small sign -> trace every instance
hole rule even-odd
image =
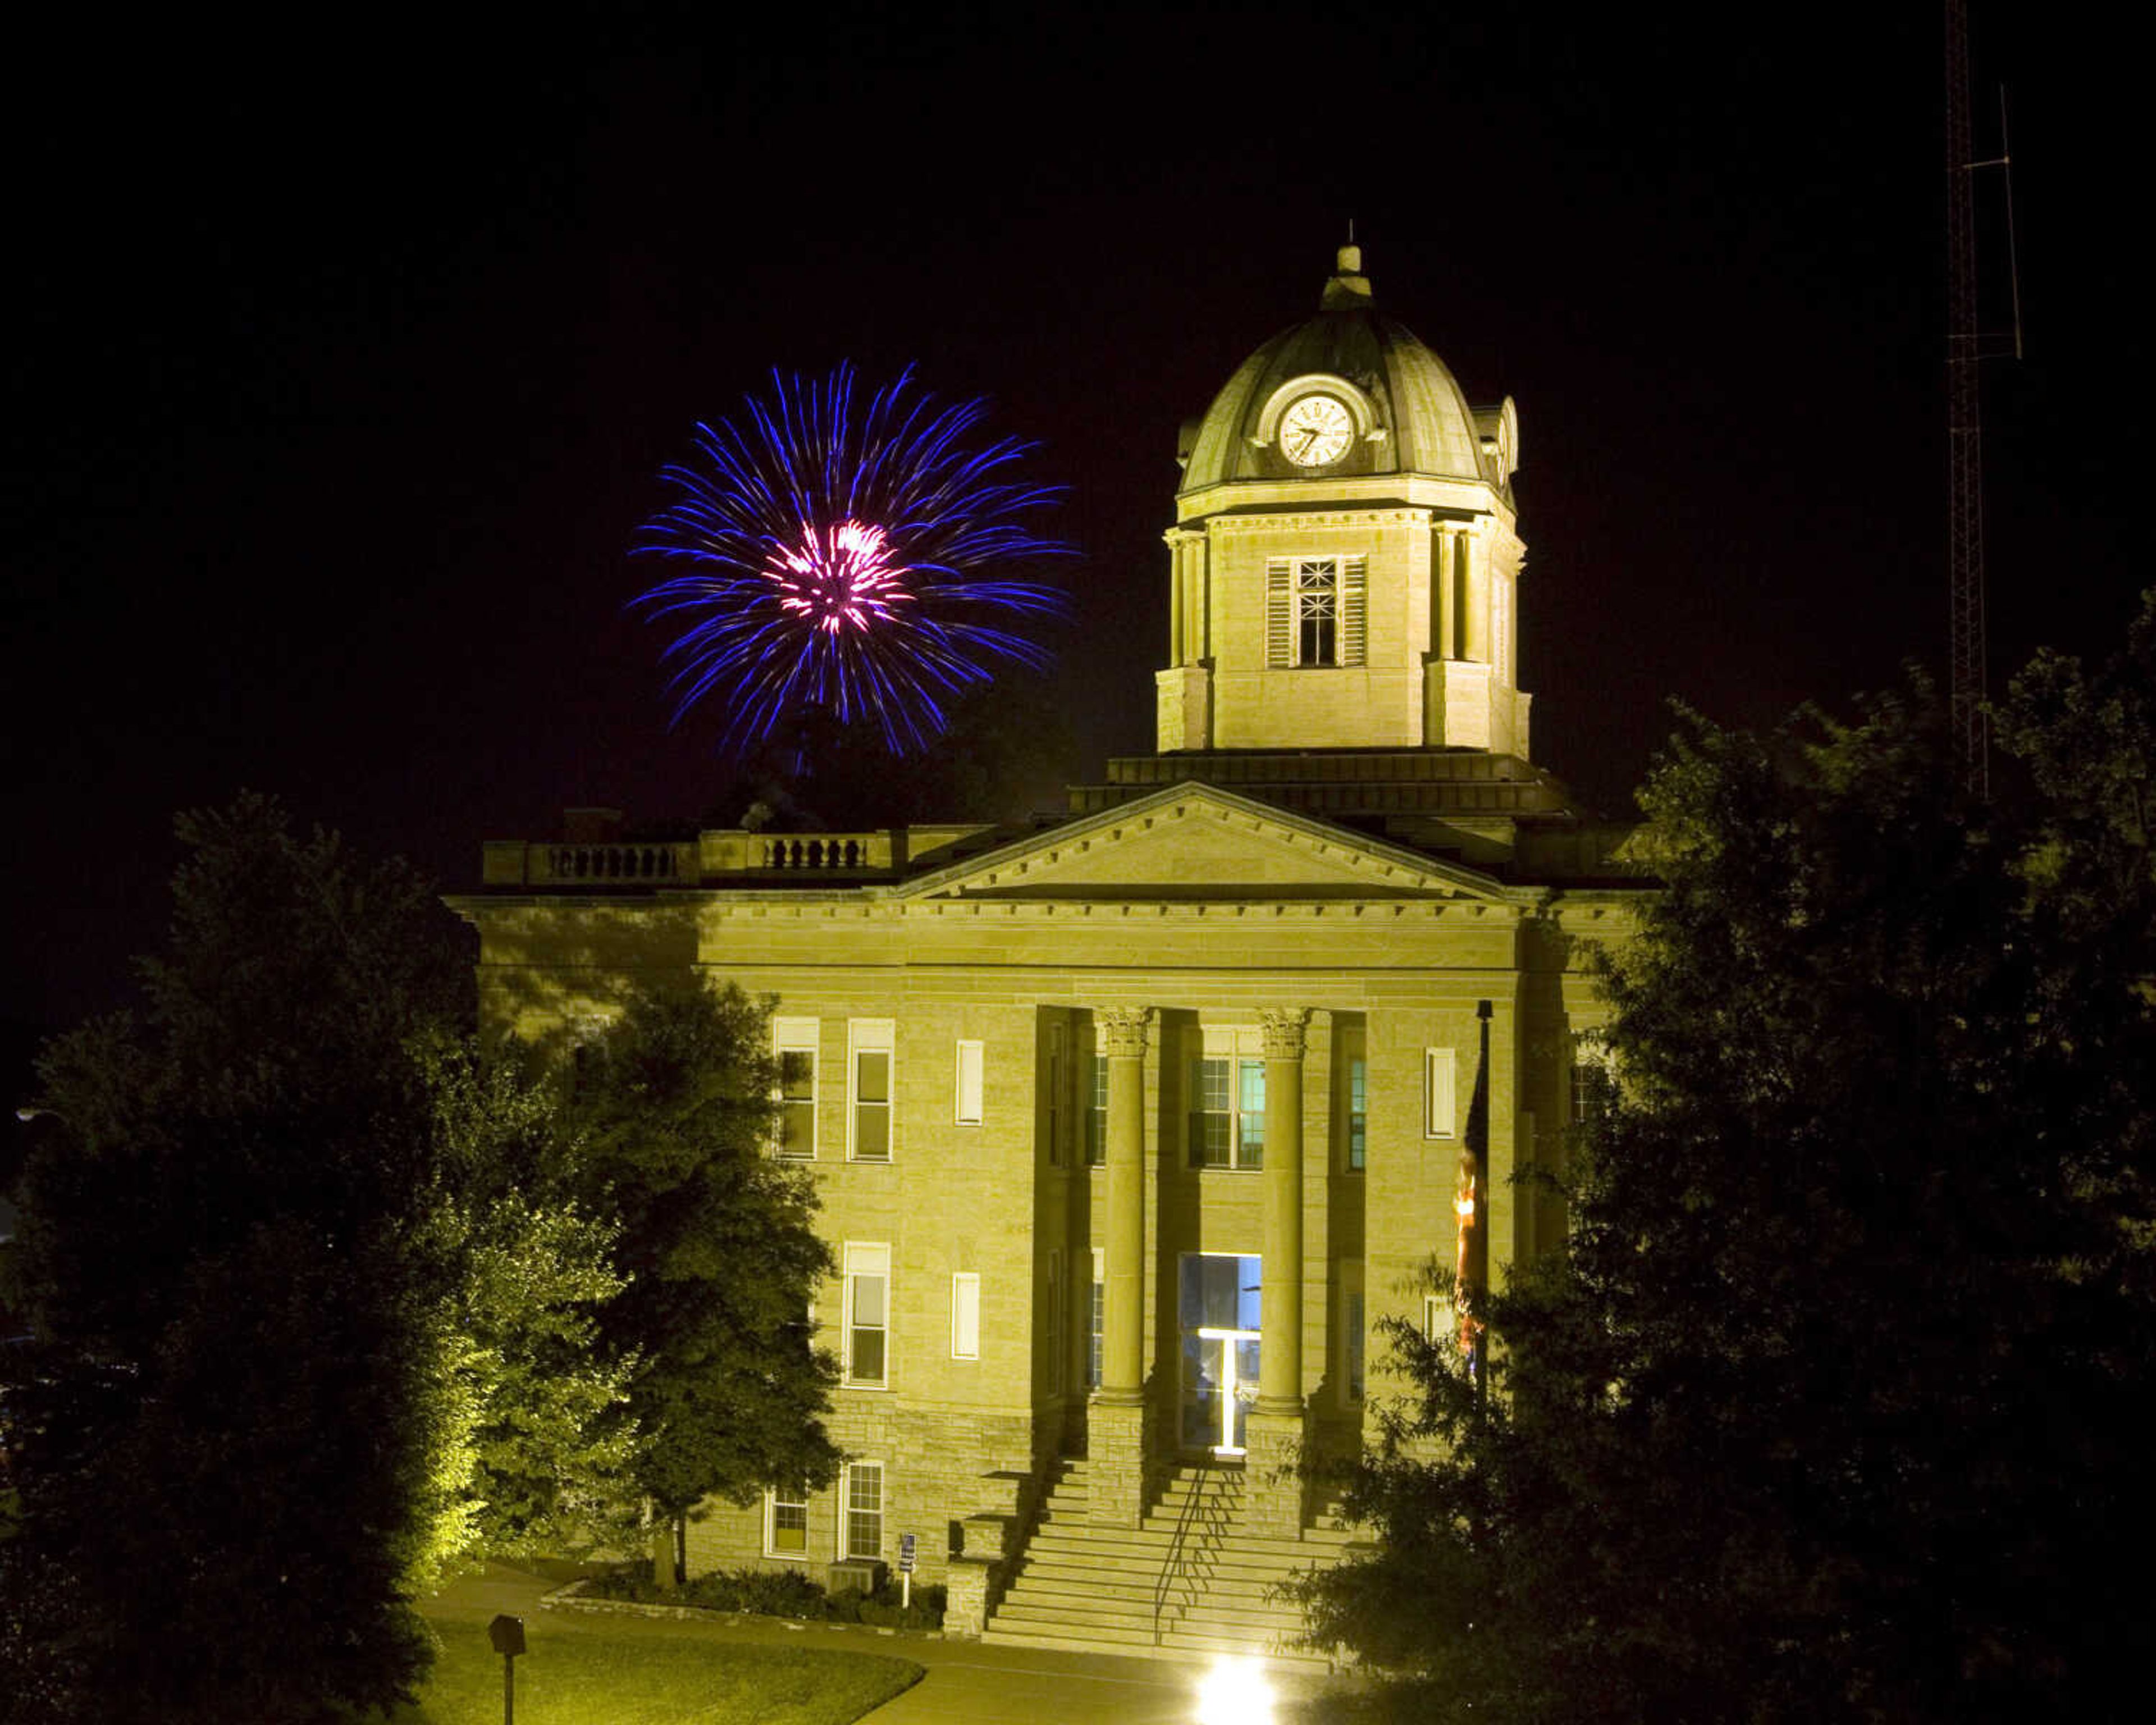
[[[514,1725],[514,1659],[526,1651],[523,1620],[520,1618],[505,1614],[495,1616],[488,1628],[492,1647],[504,1657],[504,1725]]]
[[[898,1567],[901,1574],[909,1574],[914,1571],[916,1565],[916,1534],[910,1532],[901,1534]]]

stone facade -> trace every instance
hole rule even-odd
[[[454,901],[480,930],[481,1010],[490,1028],[572,1041],[636,978],[701,972],[772,999],[793,1132],[843,1269],[817,1305],[820,1338],[847,1364],[832,1430],[855,1463],[834,1491],[713,1512],[690,1529],[690,1568],[896,1558],[901,1532],[916,1535],[920,1579],[948,1582],[961,1632],[992,1613],[1060,1457],[1088,1453],[1092,1519],[1135,1527],[1179,1456],[1242,1455],[1247,1532],[1296,1538],[1313,1510],[1297,1459],[1358,1444],[1372,1404],[1404,1388],[1388,1373],[1381,1325],[1452,1322],[1424,1292],[1426,1266],[1454,1262],[1462,1159],[1475,1171],[1473,1276],[1497,1278],[1562,1235],[1562,1210],[1527,1174],[1561,1167],[1578,1035],[1597,1020],[1586,952],[1627,932],[1640,890],[1555,783],[1526,762],[1527,703],[1515,674],[1521,551],[1509,489],[1518,429],[1512,408],[1471,411],[1428,351],[1370,318],[1358,260],[1344,255],[1312,334],[1268,345],[1216,403],[1190,461],[1170,538],[1171,665],[1160,675],[1160,753],[1111,764],[1105,783],[1072,788],[1070,817],[1045,831],[952,826],[834,835],[708,831],[694,842],[639,843],[583,823],[575,839],[490,843],[482,891]],[[1311,392],[1352,388],[1354,437],[1333,466],[1304,469],[1252,442]],[[1347,382],[1312,360],[1361,343],[1378,356]]]

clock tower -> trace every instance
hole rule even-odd
[[[1185,436],[1175,526],[1166,535],[1172,555],[1169,666],[1158,674],[1158,747],[1163,753],[1259,750],[1474,750],[1527,760],[1529,696],[1517,687],[1517,597],[1523,558],[1512,489],[1519,435],[1512,401],[1473,408],[1445,364],[1404,326],[1376,311],[1358,247],[1342,247],[1316,316],[1270,340],[1245,362]]]
[[[1444,362],[1408,328],[1376,309],[1358,247],[1342,247],[1316,313],[1251,353],[1182,436],[1170,556],[1168,665],[1157,673],[1156,753],[1110,760],[1103,782],[1070,788],[1074,814],[1122,805],[1169,783],[1199,781],[1516,880],[1548,880],[1602,871],[1608,844],[1561,783],[1529,761],[1529,699],[1517,675],[1519,599],[1524,558],[1512,485],[1520,442],[1513,401],[1472,407]]]

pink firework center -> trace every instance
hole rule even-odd
[[[803,522],[798,547],[776,547],[762,573],[779,589],[782,608],[814,620],[814,624],[834,634],[850,628],[865,632],[892,618],[895,607],[914,599],[905,583],[907,567],[893,561],[886,534],[880,527],[849,519],[824,530]]]

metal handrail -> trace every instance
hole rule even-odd
[[[1224,1471],[1212,1465],[1200,1464],[1195,1470],[1197,1476],[1179,1515],[1157,1580],[1152,1604],[1153,1645],[1161,1646],[1163,1632],[1162,1622],[1165,1604],[1173,1583],[1183,1571],[1183,1558],[1191,1531],[1204,1512],[1207,1486],[1218,1479],[1222,1495],[1227,1487]]]
[[[1205,1481],[1209,1470],[1201,1469],[1182,1507],[1157,1580],[1152,1603],[1152,1638],[1155,1647],[1162,1644],[1161,1622],[1164,1604],[1182,1551],[1201,1502]]]

